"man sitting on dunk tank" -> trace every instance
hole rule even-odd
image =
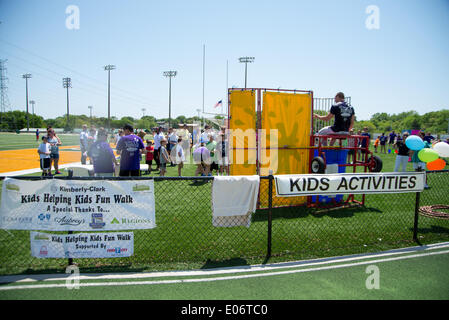
[[[353,127],[354,123],[355,113],[353,108],[345,102],[345,97],[342,92],[338,92],[335,97],[335,104],[331,106],[330,112],[326,116],[321,116],[317,114],[314,114],[313,117],[324,121],[330,121],[334,116],[335,120],[333,125],[322,128],[318,133],[318,135],[347,135]],[[322,145],[327,147],[327,138],[322,140]],[[333,146],[335,142],[335,138],[331,138],[330,145]]]

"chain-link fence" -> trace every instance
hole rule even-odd
[[[344,208],[324,208],[307,206],[305,201],[301,204],[284,203],[274,195],[274,177],[261,177],[259,200],[259,208],[250,218],[249,222],[239,219],[224,221],[212,217],[212,189],[213,177],[193,177],[177,178],[171,177],[137,178],[155,180],[156,228],[147,230],[129,230],[134,232],[134,254],[127,258],[87,258],[70,260],[85,272],[129,271],[159,269],[187,268],[201,266],[205,267],[253,262],[274,261],[360,253],[417,244],[413,237],[416,230],[418,243],[449,240],[449,219],[438,219],[420,215],[415,229],[415,208],[432,204],[449,204],[448,188],[449,184],[449,171],[427,173],[429,188],[418,195],[414,193],[366,195],[365,204]],[[68,263],[69,259],[41,259],[30,256],[30,231],[0,230],[0,274],[47,272],[63,272]],[[68,232],[50,232],[66,234]]]

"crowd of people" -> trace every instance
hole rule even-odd
[[[115,134],[108,137],[107,131],[103,128],[96,130],[95,126],[83,125],[80,137],[81,164],[87,164],[88,158],[93,167],[93,171],[96,176],[134,176],[147,175],[153,172],[162,176],[166,174],[168,166],[177,168],[178,176],[182,176],[182,171],[187,158],[192,156],[197,167],[196,175],[201,175],[205,176],[214,174],[223,175],[229,175],[228,162],[226,158],[228,146],[224,128],[219,132],[206,125],[204,130],[198,133],[198,137],[194,137],[189,131],[187,125],[175,129],[170,127],[165,133],[162,127],[156,128],[152,133],[152,139],[145,139],[147,133],[141,129],[138,133],[131,125],[126,125]],[[46,151],[51,149],[55,143],[52,131],[48,131],[48,136],[43,137],[43,141],[38,151],[42,159],[49,157],[54,158],[56,171],[60,173],[57,169],[57,157]],[[43,160],[42,165],[43,175],[51,175],[51,170],[48,169],[48,160]],[[118,157],[114,154],[111,144],[115,144],[115,150]],[[147,167],[142,169],[141,162],[145,162]],[[58,139],[57,146],[62,145]]]

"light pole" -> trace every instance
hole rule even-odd
[[[245,90],[247,87],[247,64],[250,63],[254,62],[255,58],[253,57],[240,57],[239,60],[240,63],[245,63]]]
[[[29,132],[29,111],[28,94],[28,79],[32,77],[32,75],[30,74],[25,74],[21,76],[26,80],[26,110],[27,128],[27,132]]]
[[[169,78],[169,129],[171,126],[171,78],[176,76],[177,75],[177,71],[166,71],[162,73],[164,76]]]
[[[34,129],[34,108],[35,102],[34,100],[30,100],[29,102],[32,106],[32,126]]]
[[[88,106],[88,107],[90,110],[90,124],[92,127],[92,112],[93,106]]]
[[[71,78],[70,78],[66,77],[68,78],[63,78],[63,88],[66,88],[67,92],[67,123],[67,127],[68,129],[70,125],[69,118],[69,88],[71,88],[72,87],[71,82]]]
[[[141,110],[143,114],[142,117],[146,116],[145,115],[145,112],[146,110],[147,109],[143,108]]]
[[[104,65],[104,70],[108,71],[108,130],[109,132],[111,128],[110,123],[110,71],[116,69],[116,66],[114,65],[106,65],[105,67]]]

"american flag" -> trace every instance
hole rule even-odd
[[[215,108],[221,105],[222,104],[222,100],[221,100],[217,102],[214,107]]]

